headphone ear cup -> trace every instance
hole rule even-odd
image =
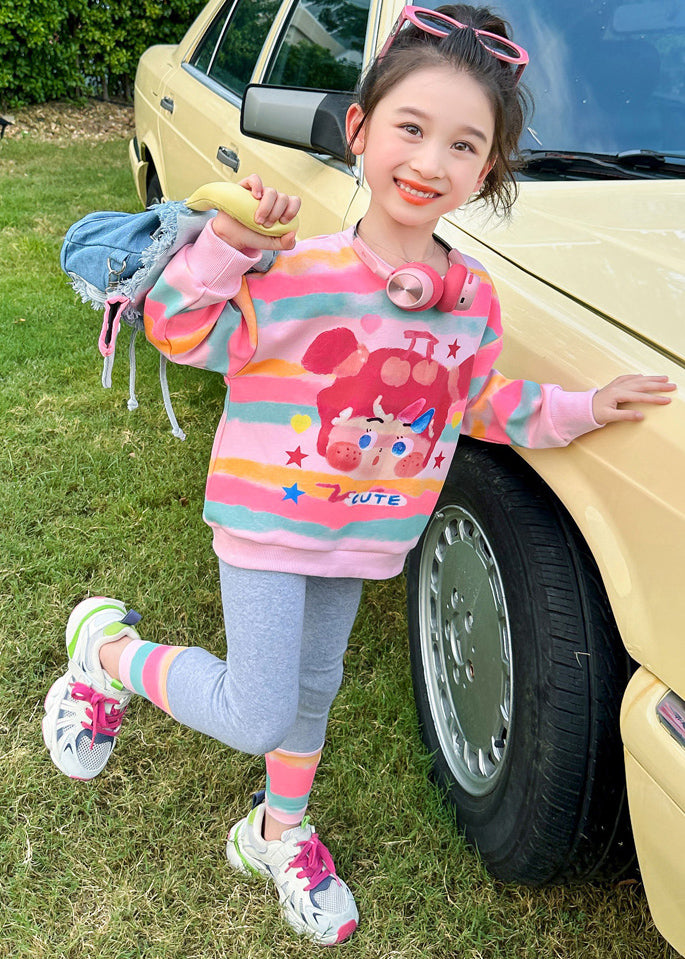
[[[463,263],[458,263],[450,266],[444,278],[442,295],[438,300],[436,305],[439,310],[445,312],[451,312],[456,309],[464,287],[467,282],[468,276],[468,271],[466,267]]]
[[[435,306],[443,295],[443,280],[439,273],[431,267],[417,262],[412,262],[392,271],[387,280],[386,291],[389,298],[395,305],[406,310],[422,310]]]
[[[480,283],[480,277],[476,274],[469,271],[456,306],[457,310],[468,310],[472,305],[476,296]]]

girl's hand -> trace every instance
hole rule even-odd
[[[220,209],[212,222],[212,227],[217,235],[235,249],[245,252],[265,250],[288,250],[294,247],[296,240],[294,231],[285,233],[282,237],[271,237],[250,229]],[[255,223],[269,228],[278,221],[285,224],[291,221],[299,211],[301,201],[298,196],[291,196],[264,185],[258,175],[253,174],[240,181],[240,185],[250,192],[260,202],[255,214]]]
[[[598,390],[592,401],[592,408],[595,421],[601,425],[616,421],[639,421],[645,418],[643,412],[636,410],[619,408],[623,403],[648,403],[656,405],[665,405],[671,402],[671,398],[659,394],[676,390],[676,385],[668,380],[667,376],[624,375],[617,378],[604,387]]]

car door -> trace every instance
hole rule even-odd
[[[362,68],[370,0],[294,0],[255,78],[257,82],[285,87],[353,91]],[[287,192],[300,194],[302,199],[300,236],[331,232],[342,228],[349,205],[357,190],[357,184],[349,169],[340,160],[247,138],[242,146],[257,172],[270,174],[272,183]]]
[[[341,161],[248,138],[240,133],[240,108],[245,87],[250,80],[284,86],[352,90],[362,65],[370,0],[296,0],[281,8],[275,0],[238,0],[224,5],[181,67],[168,77],[167,95],[175,106],[167,121],[165,177],[168,195],[178,199],[188,195],[196,186],[213,179],[238,180],[256,171],[267,184],[303,197],[300,236],[339,230],[356,188],[354,177]]]
[[[198,38],[190,33],[176,51],[176,64],[163,78],[161,87],[159,133],[165,195],[172,199],[182,199],[203,183],[221,179],[234,180],[237,172],[241,98],[245,87],[251,78],[263,45],[280,5],[277,0],[230,0],[220,5],[203,34]]]

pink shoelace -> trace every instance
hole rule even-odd
[[[300,853],[292,860],[286,869],[301,868],[296,877],[309,879],[309,883],[305,888],[305,892],[315,888],[330,874],[340,884],[330,852],[319,838],[317,833],[313,833],[309,840],[297,843],[301,848]]]
[[[86,715],[91,723],[82,722],[83,728],[91,730],[92,734],[90,749],[94,746],[95,738],[98,733],[109,736],[117,736],[127,707],[120,710],[118,700],[107,697],[103,694],[82,683],[74,683],[72,687],[72,695],[74,699],[90,703],[92,709],[86,709]],[[106,710],[107,705],[111,706],[110,712]]]

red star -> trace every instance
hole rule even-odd
[[[294,464],[300,467],[302,466],[302,460],[310,454],[304,454],[302,451],[300,446],[298,446],[297,449],[290,451],[285,451],[289,457],[288,461],[286,465]]]
[[[445,458],[444,454],[442,452],[437,456],[435,457],[434,464],[434,469],[439,469],[441,466]]]
[[[455,339],[455,341],[449,345],[448,357],[452,358],[456,358],[456,355],[459,348],[458,340]]]

